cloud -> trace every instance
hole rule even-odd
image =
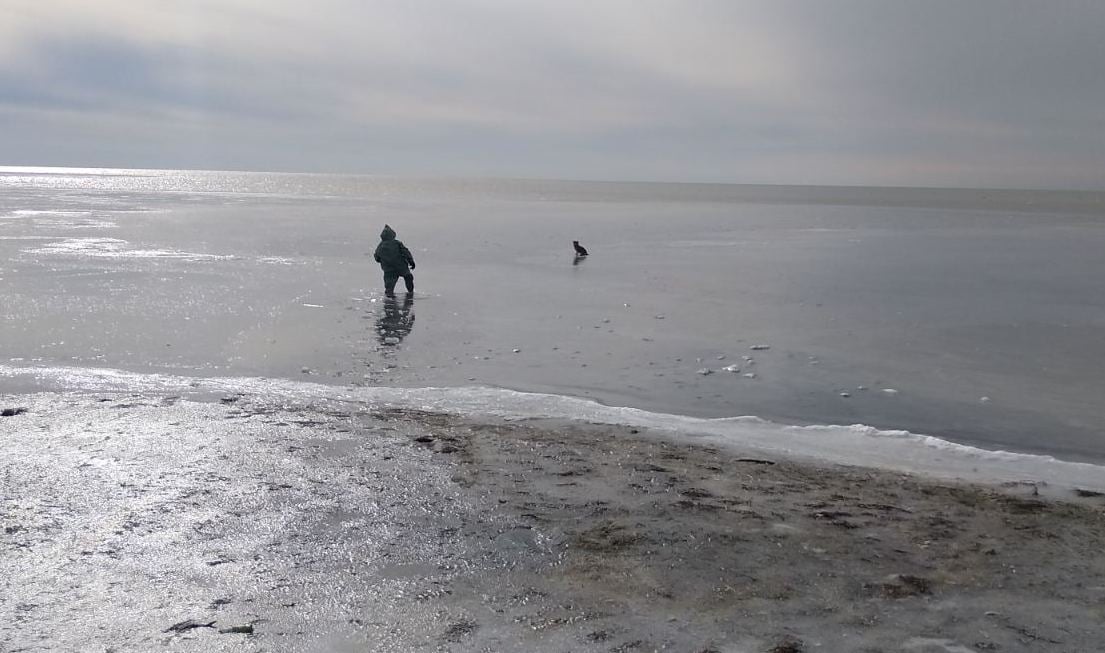
[[[1055,4],[1005,1],[890,3],[874,0],[736,2],[633,0],[534,2],[463,0],[422,3],[392,1],[168,0],[6,0],[0,27],[0,136],[23,145],[9,162],[212,167],[233,160],[239,167],[439,174],[482,174],[757,182],[941,185],[1103,186],[1105,84],[1096,69],[1105,56],[1105,4],[1073,0]],[[116,125],[132,123],[131,143],[120,147]]]

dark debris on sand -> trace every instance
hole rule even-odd
[[[802,653],[803,649],[801,640],[791,637],[786,637],[778,644],[771,649],[770,648],[770,653]]]

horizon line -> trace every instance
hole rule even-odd
[[[24,173],[29,174],[81,174],[101,176],[135,176],[129,173],[164,173],[183,172],[305,176],[336,176],[387,179],[414,179],[444,181],[495,181],[550,182],[588,184],[607,184],[764,187],[791,188],[904,190],[1021,192],[1086,193],[1105,193],[1105,187],[1095,188],[1080,187],[1060,188],[1035,187],[970,186],[928,185],[906,186],[901,185],[757,182],[675,180],[613,179],[580,179],[553,177],[518,177],[479,175],[469,176],[443,174],[427,175],[359,172],[263,170],[190,168],[158,168],[101,166],[19,165],[0,164],[0,174]]]

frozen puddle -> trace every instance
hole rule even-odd
[[[91,237],[87,238],[71,238],[47,244],[41,247],[25,249],[24,253],[38,255],[63,255],[96,258],[148,258],[175,259],[199,261],[224,260],[234,258],[226,255],[205,254],[163,249],[128,249],[128,241],[119,239]]]
[[[232,255],[189,252],[171,249],[133,249],[129,247],[129,242],[121,239],[98,237],[84,237],[82,238],[70,238],[49,243],[38,247],[23,249],[21,253],[39,256],[68,256],[86,258],[127,259],[161,259],[190,261],[197,262],[239,260],[244,257]],[[282,257],[255,257],[256,261],[266,263],[289,264],[292,260]]]
[[[11,211],[0,215],[0,219],[16,219],[27,218],[50,217],[85,217],[90,215],[92,211],[82,210],[46,210],[20,209]]]
[[[89,218],[69,220],[49,218],[51,219],[37,219],[34,221],[36,226],[52,229],[108,229],[117,228],[118,224],[114,221],[88,217]]]

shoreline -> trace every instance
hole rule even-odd
[[[204,403],[146,393],[4,396],[29,410],[0,419],[2,501],[0,639],[7,647],[141,650],[157,645],[174,650],[635,650],[752,651],[1088,651],[1105,638],[1100,606],[1105,598],[1105,498],[1096,495],[1060,501],[1038,496],[1033,486],[983,487],[888,471],[824,464],[673,439],[650,429],[544,420],[476,420],[388,407],[358,409],[347,402],[231,394]]]
[[[478,385],[423,387],[330,383],[281,377],[195,376],[86,367],[25,367],[0,364],[0,375],[9,393],[61,392],[104,393],[132,392],[205,401],[227,395],[254,395],[286,400],[345,403],[350,411],[383,406],[451,415],[460,420],[548,420],[552,422],[583,422],[666,433],[663,437],[689,443],[700,443],[783,456],[816,464],[840,464],[920,475],[945,481],[999,485],[1005,483],[1032,485],[1049,496],[1060,497],[1105,491],[1105,464],[1052,454],[973,446],[921,432],[880,428],[862,423],[805,423],[773,420],[751,415],[719,418],[657,412],[632,407],[607,404],[588,397],[515,390],[504,387]]]

